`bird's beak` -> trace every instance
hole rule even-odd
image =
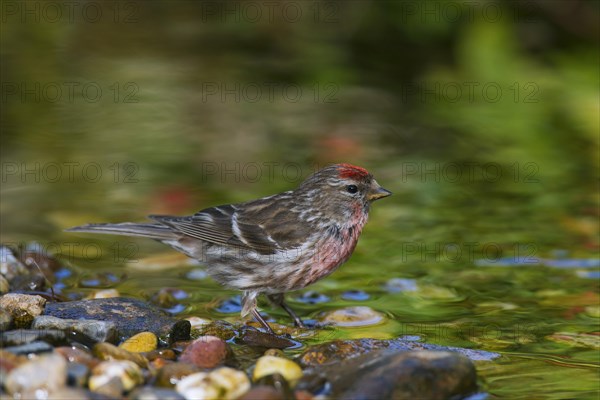
[[[377,182],[374,182],[374,183],[369,192],[367,197],[369,201],[373,201],[382,198],[389,196],[393,193],[389,191],[380,186]]]

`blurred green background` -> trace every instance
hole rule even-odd
[[[149,213],[186,214],[214,204],[242,201],[293,188],[316,168],[336,161],[366,166],[394,196],[377,203],[354,257],[343,269],[314,288],[333,297],[343,289],[383,285],[388,278],[408,278],[431,290],[415,298],[371,289],[368,305],[389,314],[390,324],[358,332],[341,330],[341,336],[400,335],[399,324],[417,323],[480,326],[497,323],[502,334],[491,338],[477,332],[463,339],[430,337],[433,342],[503,351],[506,358],[480,367],[491,393],[516,398],[562,398],[576,395],[597,396],[597,341],[556,344],[547,337],[566,330],[574,335],[598,335],[599,166],[600,162],[599,2],[580,1],[330,1],[236,2],[194,1],[102,2],[3,1],[0,45],[2,84],[1,136],[2,178],[0,217],[3,243],[49,242],[76,259],[82,274],[123,270],[123,259],[104,255],[94,264],[77,248],[64,243],[100,240],[105,251],[119,239],[73,237],[62,229],[87,222],[141,220]],[[135,271],[116,285],[122,293],[140,296],[164,286],[164,271],[140,284]],[[212,309],[199,306],[231,295],[208,282],[209,290],[188,301],[188,314],[214,316]],[[162,246],[141,241],[136,257],[167,250]],[[351,304],[340,301],[305,308],[305,315],[317,315],[322,308]],[[533,334],[510,336],[526,323],[536,327]],[[173,273],[172,285],[197,287]],[[535,369],[538,378],[522,376]],[[552,267],[547,260],[566,261]]]

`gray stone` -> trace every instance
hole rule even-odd
[[[406,351],[421,350],[449,351],[461,354],[472,360],[491,360],[500,356],[498,353],[476,350],[430,344],[412,340],[401,339],[384,340],[372,339],[337,340],[316,345],[311,347],[297,357],[296,361],[303,367],[308,367],[322,365],[336,364],[340,362],[372,351],[384,349]]]
[[[63,331],[57,330],[39,330],[31,329],[27,330],[23,329],[19,329],[1,333],[0,338],[0,346],[17,346],[27,344],[36,341],[43,341],[56,346],[64,345],[68,343],[67,337]]]
[[[156,334],[163,343],[171,343],[178,340],[189,340],[191,326],[189,321],[176,319],[171,317],[163,311],[143,301],[129,298],[116,297],[112,298],[84,300],[61,303],[49,303],[43,314],[65,319],[89,319],[115,322],[119,342],[140,332],[148,331]]]
[[[4,277],[5,276],[0,274],[0,294],[4,294],[9,292],[10,288],[10,286],[8,280]]]
[[[27,269],[16,257],[11,249],[5,246],[0,246],[0,273],[10,282],[14,277],[28,273]]]
[[[146,386],[138,389],[131,393],[128,398],[131,400],[184,400],[185,398],[175,391],[167,389],[150,387]]]
[[[23,393],[41,389],[52,393],[64,387],[66,383],[67,373],[67,362],[63,357],[57,354],[41,355],[40,357],[27,362],[11,370],[6,379],[5,388],[10,394],[18,396]]]
[[[84,364],[76,362],[69,362],[67,366],[67,381],[70,386],[80,387],[84,388],[87,382],[90,373],[90,369]]]
[[[53,352],[53,346],[46,342],[42,341],[36,341],[22,345],[6,347],[3,350],[16,354],[20,355],[35,354],[47,352]]]
[[[0,309],[0,331],[5,331],[9,329],[10,329],[13,320],[11,314],[3,309]]]
[[[82,335],[92,342],[104,342],[106,341],[114,343],[118,342],[118,336],[115,322],[86,319],[74,320],[76,319],[64,319],[46,315],[35,317],[32,324],[32,329],[47,330],[59,330],[70,333],[76,333]]]
[[[46,301],[43,297],[35,295],[30,295],[13,293],[9,293],[0,297],[0,308],[11,314],[15,327],[20,328],[28,328],[35,317],[39,315],[43,312]]]
[[[331,387],[331,397],[344,400],[363,399],[390,399],[399,400],[420,398],[438,400],[453,398],[462,398],[477,392],[477,377],[474,365],[468,358],[452,352],[423,350],[419,351],[378,350],[320,369],[318,375],[325,376]],[[298,385],[298,389],[309,388],[315,382],[314,375],[306,374]]]

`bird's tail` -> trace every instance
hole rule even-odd
[[[66,231],[75,232],[83,232],[131,236],[144,237],[159,240],[170,240],[177,239],[178,235],[165,225],[160,224],[126,223],[111,224],[107,223],[102,223],[100,224],[89,224],[66,229]]]

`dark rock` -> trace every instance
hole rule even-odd
[[[137,389],[129,395],[128,399],[133,400],[185,400],[185,398],[175,391],[167,389],[150,387],[144,387]]]
[[[181,363],[177,362],[175,363],[167,364],[159,370],[157,374],[156,379],[155,385],[161,387],[170,388],[174,387],[176,383],[184,377],[200,371],[200,368],[194,365],[186,363]]]
[[[424,343],[412,340],[400,339],[385,340],[371,339],[357,339],[355,340],[338,340],[313,346],[300,355],[296,360],[302,367],[306,367],[332,364],[376,350],[385,349],[408,351],[415,350],[424,350],[447,351],[459,353],[473,360],[490,360],[499,357],[499,354],[480,350],[476,350],[457,348]]]
[[[85,387],[90,373],[90,369],[84,364],[76,362],[69,362],[67,365],[67,383],[71,386],[81,387]]]
[[[8,281],[4,276],[0,274],[0,295],[7,293],[10,291],[10,285]]]
[[[231,357],[231,351],[223,340],[214,336],[202,336],[195,340],[189,345],[185,349],[179,358],[179,362],[186,362],[197,366],[201,368],[214,368],[219,365],[223,365],[228,357]]]
[[[5,246],[0,246],[0,272],[9,282],[17,276],[29,273],[28,272],[27,268],[18,260],[13,251],[9,248]]]
[[[144,368],[148,368],[148,360],[140,354],[131,352],[113,345],[109,343],[104,342],[102,343],[97,343],[92,349],[94,356],[102,360],[110,361],[111,360],[125,360],[130,361],[136,364],[140,367]]]
[[[272,375],[268,375],[261,378],[256,381],[256,385],[260,387],[269,387],[274,389],[278,396],[275,398],[279,398],[283,400],[294,399],[294,395],[289,383],[282,374],[273,374]]]
[[[73,319],[64,319],[46,315],[35,317],[32,324],[32,329],[47,330],[60,330],[65,332],[75,340],[78,334],[83,336],[82,342],[90,345],[97,342],[104,342],[106,341],[114,343],[118,340],[116,325],[110,321],[104,321],[84,319],[77,320]]]
[[[13,292],[28,291],[43,291],[46,286],[46,278],[41,275],[33,273],[26,274],[17,276],[11,281],[10,285]]]
[[[30,343],[22,345],[16,346],[5,347],[4,350],[10,352],[14,354],[20,354],[24,355],[31,354],[36,354],[48,352],[53,352],[53,346],[43,341],[35,341]]]
[[[415,351],[405,352],[394,350],[378,350],[324,368],[318,373],[325,375],[327,380],[331,385],[331,397],[338,399],[392,399],[397,400],[421,398],[425,399],[438,399],[461,398],[477,392],[477,377],[474,365],[469,359],[455,353],[440,351]],[[303,388],[305,382],[311,382],[311,377],[304,377],[297,387]]]
[[[14,326],[18,328],[28,328],[35,317],[39,315],[44,311],[44,307],[46,303],[45,299],[36,295],[31,295],[11,293],[1,296],[0,298],[0,308],[11,314]]]
[[[288,400],[289,398],[284,397],[277,389],[271,386],[263,385],[259,385],[253,387],[237,400]]]
[[[86,365],[90,369],[96,366],[100,361],[92,356],[92,354],[86,349],[75,346],[66,346],[62,347],[58,347],[54,349],[55,352],[63,356],[68,362],[73,363],[78,363]]]
[[[10,313],[3,309],[0,309],[0,331],[4,331],[9,330],[11,326],[13,321],[12,316]]]
[[[36,341],[43,341],[56,346],[64,345],[68,343],[67,337],[63,331],[57,330],[37,330],[31,329],[29,330],[21,329],[4,332],[0,335],[0,346],[17,346],[27,344]]]
[[[147,360],[152,361],[157,359],[172,360],[176,360],[177,357],[174,351],[170,349],[157,349],[149,352],[141,353],[139,354],[143,355]]]
[[[62,303],[50,303],[43,314],[65,319],[87,319],[107,321],[111,321],[115,323],[120,342],[140,332],[148,331],[156,334],[163,343],[171,343],[178,340],[187,340],[190,336],[190,323],[186,320],[176,320],[161,310],[143,301],[127,298],[118,297],[112,298],[85,300]]]
[[[258,330],[244,327],[236,341],[237,342],[251,346],[270,348],[276,348],[280,349],[298,346],[298,343],[286,338],[259,331]]]
[[[193,332],[198,332],[199,336],[209,335],[218,337],[226,341],[229,340],[237,335],[237,327],[227,322],[219,320],[217,320]]]

